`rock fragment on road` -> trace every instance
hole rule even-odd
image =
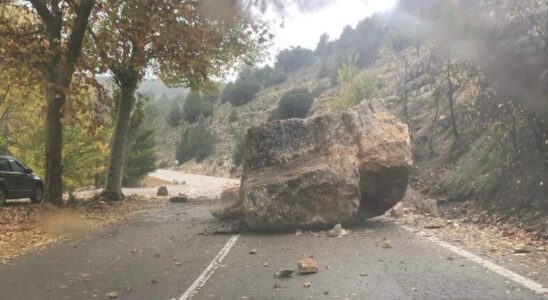
[[[297,265],[299,274],[308,274],[317,273],[318,271],[318,265],[316,261],[312,258],[307,258],[299,261]]]
[[[172,203],[184,203],[188,202],[189,199],[187,195],[183,194],[177,194],[179,195],[170,198],[169,201]]]
[[[118,298],[118,292],[114,292],[116,291],[105,294],[104,299],[114,299]]]
[[[327,236],[331,237],[335,237],[340,238],[345,236],[349,234],[348,233],[347,230],[343,229],[341,224],[336,224],[338,225],[335,225],[333,229],[332,229],[327,232]]]
[[[160,186],[157,191],[157,196],[168,196],[168,190],[166,186]]]
[[[291,276],[294,272],[294,270],[292,269],[283,269],[279,271],[275,274],[276,279],[277,278],[287,278],[291,277]]]

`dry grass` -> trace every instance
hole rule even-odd
[[[10,259],[23,255],[29,251],[42,249],[62,240],[81,237],[98,228],[127,220],[133,214],[146,210],[160,208],[166,204],[163,198],[135,196],[131,196],[119,203],[107,203],[90,199],[77,201],[72,205],[61,209],[19,202],[12,203],[0,208],[0,263],[6,263]]]

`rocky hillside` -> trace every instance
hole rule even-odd
[[[513,61],[506,62],[507,71],[480,56],[472,57],[457,46],[448,50],[448,40],[439,40],[439,32],[428,28],[421,28],[422,36],[417,40],[408,32],[409,28],[420,28],[400,21],[413,14],[403,6],[389,15],[377,16],[365,20],[355,29],[347,28],[339,39],[332,41],[321,38],[310,65],[294,70],[285,70],[288,78],[282,83],[261,89],[250,102],[235,107],[229,102],[218,101],[214,104],[212,117],[208,118],[217,137],[214,152],[201,162],[191,161],[176,167],[181,170],[209,175],[238,177],[242,170],[232,162],[233,153],[247,129],[268,121],[285,92],[299,88],[308,88],[315,97],[309,116],[323,114],[345,90],[338,72],[345,64],[352,63],[363,78],[375,78],[376,91],[365,99],[371,107],[386,107],[408,124],[412,138],[415,165],[412,176],[412,188],[428,195],[433,195],[443,203],[448,203],[446,213],[453,215],[463,215],[473,222],[497,222],[510,220],[527,225],[545,239],[548,222],[548,157],[548,125],[543,117],[548,115],[546,106],[538,106],[532,111],[520,100],[526,96],[534,101],[534,97],[526,93],[527,88],[520,86],[520,68],[512,68]],[[455,6],[445,1],[426,1],[426,12],[453,10],[451,16],[464,17],[466,12],[476,9],[477,20],[484,15],[497,19],[478,22],[484,31],[488,24],[497,23],[498,36],[492,38],[491,44],[482,47],[495,47],[492,53],[506,57],[495,51],[510,51],[508,47],[500,47],[504,40],[506,46],[528,34],[526,19],[519,22],[525,30],[504,31],[500,21],[508,18],[497,18],[497,13],[504,15],[513,13],[509,7],[500,5],[505,1],[483,1]],[[186,123],[174,129],[164,127],[157,139],[164,164],[174,164],[176,142],[190,125]],[[510,70],[518,77],[513,90],[509,90],[501,74]],[[464,18],[469,24],[468,30],[479,25]],[[429,22],[442,22],[437,14]],[[529,48],[529,55],[534,58],[535,52]],[[453,30],[450,34],[454,37],[460,34]],[[518,59],[520,66],[527,63]],[[446,25],[440,23],[436,30]],[[351,60],[353,54],[360,58]],[[521,77],[531,76],[529,72]]]

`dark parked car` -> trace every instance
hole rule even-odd
[[[43,189],[43,184],[40,178],[34,174],[32,170],[26,167],[14,158],[7,156],[0,156],[0,206],[4,205],[7,199],[15,199],[30,198],[32,203],[39,203],[42,201]]]

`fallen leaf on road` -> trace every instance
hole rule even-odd
[[[299,261],[297,265],[299,273],[302,274],[306,274],[317,273],[318,271],[318,265],[316,261],[312,258],[307,258]]]

